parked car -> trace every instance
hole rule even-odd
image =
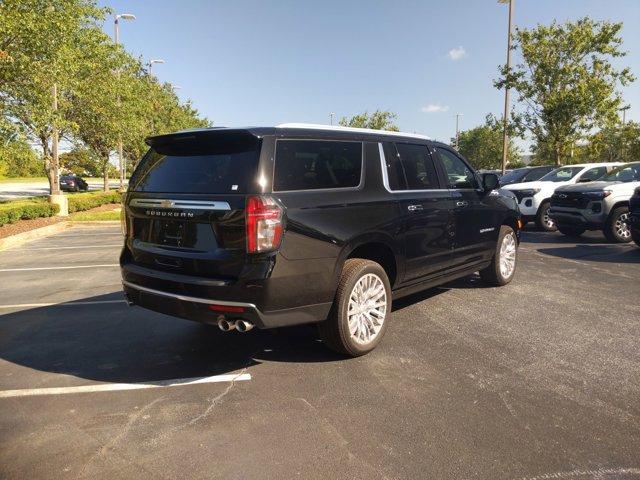
[[[63,191],[68,191],[77,192],[82,190],[87,192],[88,188],[88,183],[82,178],[78,176],[74,175],[64,175],[60,177],[60,189]]]
[[[557,168],[554,166],[536,166],[534,167],[528,167],[518,168],[510,171],[500,178],[500,182],[501,186],[538,180],[548,173]]]
[[[571,185],[558,188],[552,197],[549,215],[557,225],[559,232],[569,236],[579,236],[587,230],[601,230],[607,239],[612,242],[625,243],[631,241],[631,232],[627,223],[629,212],[629,200],[632,196],[636,187],[640,186],[640,161],[621,165],[597,181],[586,184]]]
[[[321,338],[332,349],[350,356],[362,355],[376,347],[387,327],[392,300],[476,272],[491,285],[509,284],[515,272],[521,219],[514,196],[499,189],[496,175],[478,176],[463,157],[450,147],[418,135],[351,128],[289,124],[263,128],[210,128],[147,138],[150,148],[134,172],[124,203],[125,243],[120,260],[124,291],[129,302],[159,312],[243,332],[255,327],[270,328],[317,322]]]
[[[640,186],[635,189],[634,195],[630,198],[629,203],[629,215],[626,223],[630,230],[632,239],[640,248]]]
[[[525,222],[534,221],[538,229],[545,231],[556,231],[555,222],[548,215],[551,197],[557,188],[564,185],[589,182],[593,181],[608,173],[621,163],[591,163],[566,166],[553,170],[536,181],[507,185],[504,188],[513,192],[516,196]]]

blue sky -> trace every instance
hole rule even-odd
[[[329,123],[329,112],[335,112],[338,118],[377,108],[396,111],[401,130],[421,133],[446,141],[455,133],[455,113],[462,113],[461,129],[479,125],[488,112],[499,114],[503,107],[503,93],[491,86],[499,65],[505,62],[508,7],[493,0],[388,1],[376,0],[286,0],[270,1],[244,0],[110,0],[101,2],[118,13],[132,12],[138,20],[121,23],[120,40],[128,51],[145,59],[162,58],[167,64],[153,66],[159,80],[179,85],[178,95],[189,100],[217,126],[270,125],[285,122]],[[631,105],[626,118],[640,120],[640,4],[640,0],[516,0],[514,20],[517,26],[528,27],[557,20],[563,21],[587,15],[593,18],[625,22],[623,36],[628,54],[618,64],[630,66],[639,80],[623,91],[625,101]],[[112,35],[114,22],[110,18],[105,24],[105,31]]]

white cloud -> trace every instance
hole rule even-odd
[[[456,61],[461,59],[467,56],[467,51],[461,46],[457,48],[454,48],[448,52],[448,55],[451,60]]]
[[[429,104],[421,108],[422,112],[427,113],[436,113],[445,112],[449,110],[449,106],[443,106],[439,104]]]

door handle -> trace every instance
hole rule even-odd
[[[466,201],[457,201],[456,204],[457,207],[465,207],[469,205],[470,204]]]
[[[408,211],[414,212],[415,211],[421,211],[423,210],[423,206],[419,204],[415,205],[408,205],[407,207]]]

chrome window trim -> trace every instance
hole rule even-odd
[[[448,189],[443,188],[435,189],[399,190],[392,190],[389,185],[388,174],[385,154],[384,154],[382,142],[378,142],[382,174],[383,180],[383,184],[385,188],[388,192],[393,194],[400,193],[409,193],[432,192],[448,192]]]
[[[123,285],[134,289],[157,295],[178,299],[178,300],[196,303],[243,307],[250,308],[258,310],[255,304],[250,303],[226,301],[211,299],[207,299],[199,297],[194,297],[157,290],[131,283],[123,280]]]
[[[273,185],[272,192],[275,193],[290,193],[313,192],[352,191],[361,190],[364,184],[365,171],[364,152],[365,142],[356,140],[319,139],[309,138],[286,138],[282,139],[276,139],[273,160],[272,185]],[[361,174],[359,184],[353,187],[343,187],[331,188],[311,189],[285,190],[275,190],[275,175],[276,169],[277,147],[279,142],[286,142],[288,141],[302,141],[325,142],[359,143],[361,144]]]
[[[133,207],[147,208],[170,209],[174,208],[178,209],[207,210],[227,211],[231,210],[229,202],[219,201],[182,200],[147,198],[134,198],[128,204]]]

